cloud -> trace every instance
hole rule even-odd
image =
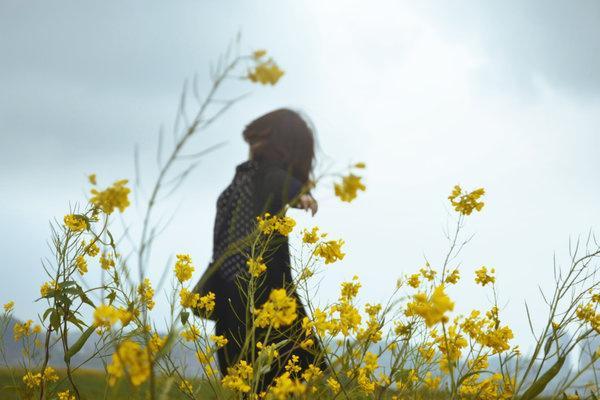
[[[600,3],[593,0],[584,0],[575,2],[532,0],[526,1],[510,0],[506,1],[483,1],[433,2],[421,3],[422,10],[434,18],[437,27],[443,35],[463,43],[468,43],[483,54],[487,60],[483,79],[499,91],[511,86],[526,91],[535,91],[541,82],[563,91],[567,94],[585,99],[596,98],[600,95],[600,27]]]

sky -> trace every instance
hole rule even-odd
[[[85,202],[89,188],[85,175],[96,172],[101,187],[121,178],[134,179],[133,152],[136,145],[140,148],[142,188],[156,178],[155,150],[160,126],[170,133],[184,81],[198,75],[200,93],[207,91],[209,66],[240,31],[242,52],[265,48],[286,73],[278,85],[264,88],[241,81],[227,82],[222,97],[251,94],[190,144],[190,153],[224,141],[225,145],[206,157],[177,194],[162,204],[158,214],[177,213],[155,247],[149,276],[156,281],[174,253],[190,253],[197,266],[195,280],[210,258],[215,200],[232,178],[235,166],[248,157],[240,132],[249,121],[277,107],[291,107],[307,113],[315,127],[319,145],[319,168],[341,171],[352,162],[365,161],[368,167],[363,173],[367,191],[351,204],[342,204],[334,197],[330,180],[314,191],[321,209],[314,219],[293,209],[300,227],[318,225],[332,237],[345,239],[346,259],[325,269],[315,301],[324,304],[336,300],[340,282],[360,276],[363,302],[386,301],[399,277],[422,268],[426,260],[439,267],[449,246],[443,231],[454,217],[446,198],[456,183],[468,189],[486,188],[484,212],[468,217],[464,234],[474,236],[455,263],[462,270],[463,284],[448,291],[462,313],[476,305],[484,309],[490,307],[491,293],[472,283],[473,271],[483,265],[495,268],[503,318],[516,330],[516,343],[529,344],[525,302],[531,306],[536,324],[542,321],[544,308],[537,288],[553,289],[553,261],[564,268],[569,266],[569,242],[600,228],[600,165],[600,3],[593,1],[422,1],[302,1],[132,1],[122,2],[1,0],[0,5],[0,247],[2,253],[0,301],[15,300],[17,317],[34,318],[45,307],[34,300],[44,279],[41,261],[49,256],[49,221],[63,216],[73,204]],[[165,292],[157,293],[156,319],[166,318]],[[139,222],[140,208],[133,207],[124,213],[128,221]],[[87,276],[90,281],[100,275],[96,269]]]

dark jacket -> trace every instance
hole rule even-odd
[[[256,233],[256,217],[268,212],[273,216],[282,212],[287,205],[300,195],[303,185],[279,164],[255,161],[251,160],[238,165],[233,180],[218,198],[213,237],[213,258],[204,274],[196,286],[195,291],[202,294],[210,292],[215,293],[217,305],[212,319],[218,319],[219,315],[232,311],[231,306],[235,306],[235,311],[242,311],[245,307],[245,300],[240,297],[237,279],[247,274],[247,261],[250,247]],[[257,302],[265,301],[271,289],[284,287],[292,282],[288,241],[286,237],[276,235],[265,259],[267,266],[265,276],[261,278],[261,290]]]

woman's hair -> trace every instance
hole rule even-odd
[[[315,155],[315,141],[313,131],[305,119],[296,112],[289,109],[282,108],[270,112],[256,119],[246,126],[243,132],[243,137],[250,147],[251,160],[268,161],[283,163],[285,167],[289,169],[293,176],[300,180],[304,184],[308,183],[313,167]]]

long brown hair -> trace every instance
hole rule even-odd
[[[312,173],[315,155],[315,140],[313,131],[306,119],[296,112],[286,108],[282,108],[270,112],[256,119],[246,126],[243,132],[243,137],[250,147],[250,152],[252,160],[279,162],[289,169],[293,176],[300,180],[304,184],[308,183]]]

